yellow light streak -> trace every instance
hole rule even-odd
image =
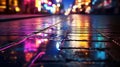
[[[41,10],[41,1],[40,0],[36,0],[35,5],[38,9],[39,13]]]

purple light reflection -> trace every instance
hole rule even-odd
[[[35,43],[35,40],[37,39],[33,38],[29,38],[25,41],[24,52],[33,51],[37,51],[37,47]]]
[[[25,42],[24,50],[26,62],[29,62],[33,56],[34,56],[38,49],[38,48],[41,44],[41,40],[40,40],[36,38],[28,38]]]
[[[48,39],[43,37],[47,36],[47,34],[39,33],[37,34],[35,35],[37,36],[33,36],[31,37],[26,39],[24,43],[24,50],[26,62],[29,62],[34,55],[35,57],[35,55],[40,47],[43,46],[44,46],[48,43]],[[43,40],[43,38],[44,38],[44,39]]]
[[[32,65],[34,64],[35,60],[39,58],[40,57],[41,57],[46,53],[44,52],[40,52],[32,61],[30,65],[28,66],[30,67],[34,67]]]

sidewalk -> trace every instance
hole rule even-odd
[[[23,19],[34,18],[41,17],[50,16],[50,14],[22,14],[20,15],[16,14],[18,15],[12,14],[14,15],[0,15],[0,22],[4,22],[8,21],[17,20]]]

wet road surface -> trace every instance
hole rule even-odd
[[[119,52],[120,48],[120,32],[119,28],[120,24],[119,23],[120,21],[119,16],[115,16],[95,15],[80,15],[74,14],[68,16],[56,15],[45,17],[29,19],[27,19],[16,21],[18,20],[7,22],[1,22],[0,25],[0,65],[4,67],[115,67],[119,64],[120,60],[120,56]]]

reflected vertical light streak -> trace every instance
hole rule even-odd
[[[89,43],[90,39],[90,22],[84,18],[80,18],[79,16],[74,15],[73,18],[74,19],[71,25],[72,25],[72,31],[76,33],[77,34],[72,34],[74,35],[70,37],[72,38],[70,39],[77,40],[88,40],[86,41],[71,41],[70,44],[71,47],[75,47],[88,48],[90,47]],[[75,35],[76,35],[77,36],[73,36]],[[78,50],[78,49],[77,48],[77,50]],[[76,50],[75,49],[75,51],[76,51]],[[84,50],[83,49],[83,51],[84,51]]]
[[[41,57],[46,53],[44,52],[39,52],[41,53],[37,54],[37,57],[36,55],[34,59],[33,59],[28,67],[32,67],[32,66],[37,59]]]

